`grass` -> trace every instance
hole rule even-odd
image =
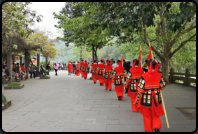
[[[20,86],[22,84],[20,83],[12,82],[14,83],[8,83],[7,87],[8,86]]]
[[[45,75],[44,77],[50,77],[46,75]]]
[[[6,103],[7,101],[6,102],[6,98],[2,93],[2,103]]]
[[[88,79],[91,80],[93,80],[93,78]],[[98,77],[97,80],[99,80]]]

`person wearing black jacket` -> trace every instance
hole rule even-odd
[[[127,71],[127,75],[130,69],[130,65],[125,62],[125,60],[122,61],[124,61],[123,66],[126,71]],[[128,88],[126,88],[125,93],[128,93]],[[125,80],[126,82],[126,78],[125,76]]]
[[[73,65],[73,75],[75,73],[76,65],[74,61],[72,65]]]

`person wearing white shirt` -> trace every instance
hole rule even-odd
[[[115,62],[114,60],[112,65],[113,69],[118,66]]]

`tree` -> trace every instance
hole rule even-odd
[[[69,3],[68,6],[60,13],[64,13],[68,15],[62,15],[64,14],[57,15],[54,13],[55,18],[57,18],[61,20],[60,23],[61,25],[54,27],[60,28],[64,28],[69,34],[63,38],[58,37],[58,39],[63,40],[61,41],[74,42],[75,44],[75,46],[80,47],[84,45],[86,45],[88,51],[92,51],[92,57],[93,59],[97,59],[97,50],[103,47],[108,41],[106,38],[107,30],[106,31],[102,31],[102,29],[95,23],[94,22],[94,18],[92,18],[93,14],[97,11],[96,10],[93,5],[92,8],[88,10],[87,10],[85,6],[78,2],[74,2],[76,3]],[[79,14],[78,15],[74,15],[78,10],[79,12]]]
[[[97,11],[97,15],[93,16],[96,22],[104,29],[109,29],[112,36],[118,37],[117,44],[125,43],[130,42],[134,40],[134,36],[131,35],[136,34],[141,35],[142,38],[145,44],[145,45],[149,46],[148,41],[149,38],[154,52],[161,61],[162,63],[162,73],[165,80],[169,85],[169,64],[170,60],[174,54],[180,50],[183,46],[187,44],[191,41],[196,39],[196,32],[192,30],[196,29],[196,5],[192,2],[132,2],[128,2],[130,3],[124,2],[96,2],[94,3],[86,3],[87,7],[90,7],[94,5],[98,5]],[[178,44],[179,39],[189,32],[189,37],[185,39],[182,39],[180,43]],[[156,28],[152,32],[148,30],[154,27]],[[148,33],[152,33],[151,35]],[[152,35],[155,34],[155,36]]]

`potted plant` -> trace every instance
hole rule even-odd
[[[9,101],[7,102],[6,98],[2,93],[2,110],[3,110],[10,106],[11,105],[11,101]]]

